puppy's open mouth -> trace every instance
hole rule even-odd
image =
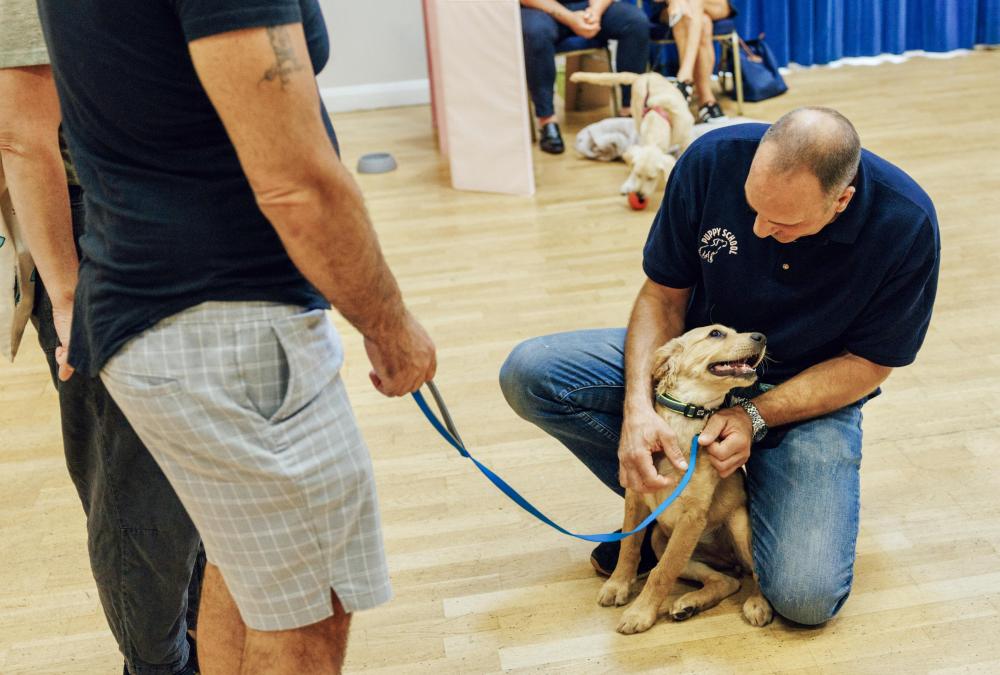
[[[756,368],[759,364],[763,357],[763,351],[751,354],[741,359],[729,361],[715,362],[709,365],[708,370],[714,375],[721,377],[728,377],[749,378],[753,376]]]

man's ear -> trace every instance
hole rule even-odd
[[[683,344],[679,338],[675,338],[656,350],[653,355],[652,378],[654,389],[658,391],[665,390],[673,385],[676,374],[676,367],[675,358],[683,349]]]
[[[846,209],[855,193],[857,189],[852,185],[848,185],[837,199],[835,208],[837,213],[841,213]]]
[[[635,149],[636,146],[631,146],[622,154],[622,158],[630,168],[634,163],[636,150]]]

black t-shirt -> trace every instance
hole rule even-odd
[[[744,187],[752,160],[767,125],[743,123],[708,132],[690,146],[675,166],[644,250],[644,270],[651,281],[673,288],[692,288],[686,319],[688,328],[719,322],[740,330],[766,333],[771,360],[760,377],[763,382],[777,384],[818,363],[847,351],[884,366],[897,367],[912,363],[928,329],[937,285],[940,251],[938,227],[934,208],[927,194],[903,171],[868,151],[863,151],[854,195],[847,209],[817,234],[787,244],[753,235],[754,214],[744,198]]]
[[[272,226],[261,213],[223,125],[198,80],[186,43],[199,38],[243,28],[302,23],[315,73],[324,66],[330,52],[327,33],[317,0],[38,0],[63,113],[63,128],[85,195],[87,230],[81,241],[82,256],[71,342],[71,364],[93,376],[124,342],[164,318],[205,301],[270,301],[324,309],[330,305],[293,265]],[[337,147],[333,130],[325,110],[321,111],[333,146]]]

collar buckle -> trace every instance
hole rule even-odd
[[[711,415],[716,409],[710,409],[691,403],[685,403],[674,398],[668,395],[656,394],[656,401],[668,409],[690,419],[703,419]]]

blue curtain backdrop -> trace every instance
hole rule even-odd
[[[1000,0],[729,0],[739,13],[735,19],[738,32],[746,39],[763,32],[779,63],[783,65],[793,62],[803,65],[824,64],[844,57],[871,56],[887,53],[898,54],[908,50],[939,52],[972,47],[977,44],[1000,44]]]

